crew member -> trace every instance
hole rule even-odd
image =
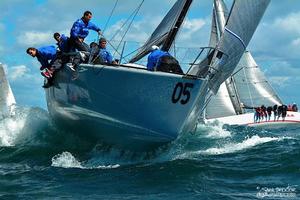
[[[273,108],[272,110],[272,106],[268,106],[267,108],[268,120],[269,121],[270,121]]]
[[[278,107],[279,106],[275,105],[273,107],[274,118],[274,122],[276,120],[278,113]]]
[[[279,105],[278,108],[278,115],[277,120],[280,120],[278,119],[282,116],[283,110],[283,105]]]
[[[117,64],[117,62],[113,60],[113,56],[111,54],[107,49],[106,47],[107,43],[106,39],[102,37],[101,39],[100,37],[99,44],[99,55],[98,53],[99,57],[100,63],[115,64]]]
[[[60,34],[56,32],[53,36],[56,41],[58,42],[56,43],[60,51],[66,53],[70,51],[68,43],[69,43],[69,37],[65,36],[64,34],[60,35]]]
[[[159,47],[154,45],[153,47],[152,45],[152,51],[149,55],[148,58],[147,69],[150,71],[159,71],[175,73],[179,74],[183,74],[183,72],[177,60],[167,52],[165,51],[160,50]]]
[[[88,36],[89,32],[89,30],[93,30],[97,32],[98,32],[99,35],[101,35],[101,29],[91,22],[90,21],[92,17],[92,13],[89,11],[85,11],[82,18],[77,20],[73,25],[71,29],[70,36],[69,45],[70,49],[76,48],[78,51],[89,51],[89,48],[87,44],[85,42],[84,44],[84,39]]]
[[[47,84],[42,87],[46,87],[49,86],[50,82],[49,79],[51,79],[53,75],[54,70],[55,70],[53,66],[52,68],[52,65],[56,58],[56,54],[57,52],[55,46],[51,45],[53,46],[45,46],[37,49],[33,47],[30,47],[26,50],[27,54],[33,57],[36,57],[39,62],[40,62],[41,66],[40,68],[42,76],[44,76],[48,80]]]
[[[298,112],[298,109],[296,103],[293,103],[292,108],[292,109],[294,112]]]
[[[288,107],[286,105],[282,105],[282,120],[284,121],[287,115],[287,113]]]
[[[264,116],[266,121],[267,121],[267,115],[266,108],[263,104],[261,107],[261,118],[263,121]]]

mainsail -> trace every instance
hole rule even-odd
[[[140,48],[138,52],[129,62],[131,63],[135,62],[139,60],[149,53],[152,45],[162,46],[162,50],[167,51],[170,49],[171,45],[177,34],[179,29],[183,22],[188,10],[189,10],[192,0],[178,0],[164,18],[158,26],[144,45]]]
[[[254,107],[263,105],[267,106],[271,106],[275,104],[282,104],[281,100],[267,80],[255,61],[250,52],[246,51],[240,61],[237,67],[233,77],[239,98],[243,104]]]
[[[233,4],[230,14],[226,23],[225,30],[218,44],[217,49],[211,63],[211,68],[209,82],[209,89],[215,94],[216,94],[220,86],[233,72],[236,66],[241,58],[261,19],[270,1],[271,0],[236,0]]]
[[[2,65],[0,62],[0,116],[1,118],[7,116],[11,115],[13,105],[16,103],[15,100],[15,99],[9,84],[6,78],[4,70]]]

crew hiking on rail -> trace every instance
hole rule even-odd
[[[243,104],[242,104],[244,109],[253,109],[255,110],[254,115],[254,121],[255,123],[271,121],[272,113],[273,111],[273,121],[278,121],[281,117],[284,122],[287,115],[287,111],[294,112],[298,112],[298,109],[296,103],[294,103],[293,106],[288,106],[283,104],[281,105],[277,105],[265,107],[264,105],[257,107],[246,106]]]
[[[53,45],[36,48],[37,47],[30,47],[26,50],[27,54],[37,58],[41,65],[40,69],[42,74],[47,80],[43,87],[46,88],[50,87],[53,83],[55,72],[66,64],[76,74],[76,70],[81,63],[97,64],[114,65],[118,64],[118,60],[113,59],[113,57],[106,47],[107,41],[104,37],[100,37],[99,44],[93,42],[89,45],[85,44],[85,39],[89,34],[89,29],[97,32],[99,36],[102,36],[101,30],[98,26],[91,22],[92,14],[90,11],[85,11],[82,17],[74,22],[70,31],[70,37],[56,32],[53,36],[56,42],[57,48]],[[147,70],[152,71],[157,71],[180,74],[184,74],[177,60],[168,52],[160,50],[158,46],[153,46],[148,57]],[[73,78],[77,78],[76,77],[73,73]]]

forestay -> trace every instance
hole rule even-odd
[[[233,72],[235,68],[243,54],[259,23],[270,1],[271,0],[236,0],[233,5],[228,19],[225,28],[225,30],[218,44],[217,49],[211,63],[211,74],[209,80],[209,87],[212,92],[216,94],[220,86]]]

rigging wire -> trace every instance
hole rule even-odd
[[[141,7],[144,2],[144,0],[142,0],[142,2],[140,4],[134,11],[121,27],[113,36],[110,40],[107,40],[107,43],[112,47],[115,52],[114,51],[113,57],[116,53],[120,56],[122,56],[122,54],[118,52],[118,50],[120,46],[120,45],[124,39],[124,38],[129,30],[131,25],[132,25],[133,22]],[[132,16],[133,16],[133,17],[129,25],[129,26],[126,31],[122,38],[122,39],[118,45],[117,48],[109,41],[112,41],[113,39],[127,23]],[[113,9],[114,11],[117,4],[118,0],[117,0]],[[111,14],[111,16],[113,12],[112,10]],[[98,37],[98,42],[99,40],[99,35]],[[101,35],[104,37],[104,34]],[[123,58],[126,60],[124,57]]]
[[[141,8],[145,0],[142,0],[140,4],[137,8],[135,13],[130,23],[129,24],[127,29],[123,35],[120,42],[119,43],[117,47],[117,49],[118,49],[123,41],[131,26],[134,20]],[[114,54],[115,56],[116,51]]]
[[[112,37],[110,40],[112,40],[120,33],[123,28],[128,22],[135,14],[140,8],[141,6],[140,4],[130,15],[118,30]],[[144,0],[143,1],[144,3]]]
[[[115,10],[119,0],[116,0],[116,1],[112,10],[108,19],[109,20],[107,20],[102,33],[104,34],[105,31],[108,25]]]

